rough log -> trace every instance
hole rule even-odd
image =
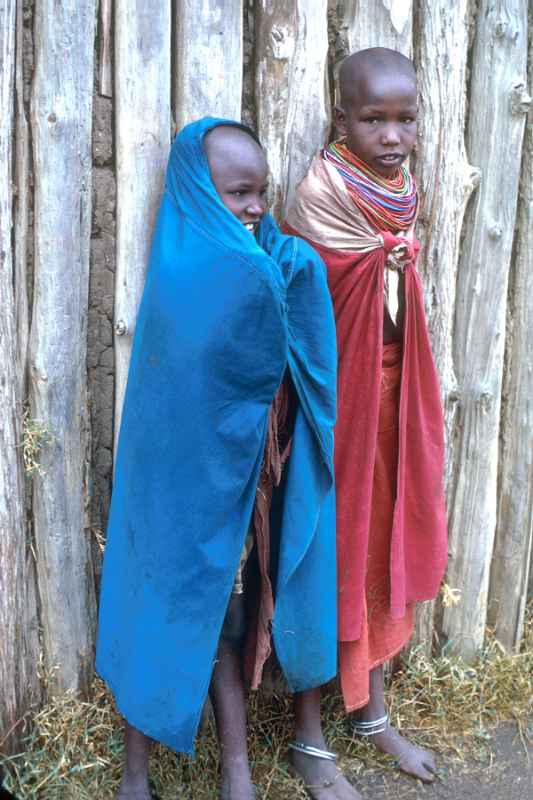
[[[25,104],[23,70],[24,52],[23,0],[17,0],[15,91],[15,157],[14,172],[16,192],[14,207],[14,279],[16,331],[18,340],[17,351],[18,402],[20,410],[27,398],[27,373],[29,322],[28,282],[29,222],[31,199],[30,176],[29,129]],[[43,690],[35,665],[39,662],[40,651],[35,558],[32,548],[28,546],[29,535],[26,530],[26,551],[25,598],[24,602],[25,618],[23,627],[27,668],[25,681],[27,692],[27,706],[30,702],[38,705]]]
[[[107,97],[112,97],[112,65],[111,48],[112,4],[113,0],[100,0],[100,38],[99,61],[99,86],[100,94]]]
[[[341,0],[337,3],[339,20],[341,27],[341,36],[345,40],[346,54],[370,47],[385,47],[398,50],[408,56],[411,56],[412,38],[412,0]],[[450,10],[449,3],[446,10]]]
[[[533,600],[533,547],[530,560],[529,571],[529,579],[527,597],[527,601]]]
[[[22,411],[20,407],[15,300],[13,287],[14,273],[14,256],[12,244],[13,209],[13,183],[14,93],[16,38],[16,0],[7,0],[0,5],[0,106],[3,111],[0,121],[0,309],[0,363],[2,367],[2,379],[0,383],[0,520],[0,627],[2,642],[0,653],[0,751],[13,751],[17,741],[16,724],[24,711],[25,677],[26,672],[24,639],[25,617],[24,605],[25,585],[25,529],[24,482],[20,461],[21,424]]]
[[[528,123],[526,127],[518,208],[515,256],[510,279],[507,344],[504,382],[501,445],[499,476],[498,516],[489,594],[489,623],[501,643],[508,648],[518,647],[522,636],[533,535],[533,387],[533,351],[531,345],[531,337],[533,330],[533,293],[531,289],[531,276],[533,272],[533,112],[530,107]],[[533,87],[533,29],[530,29],[529,88]]]
[[[16,33],[15,112],[15,153],[14,174],[16,190],[14,209],[14,248],[16,323],[18,339],[18,358],[19,396],[24,399],[26,393],[26,371],[29,325],[27,261],[28,246],[29,200],[30,195],[29,176],[29,133],[24,100],[23,73],[23,21],[22,4],[19,0],[17,8]]]
[[[137,312],[142,292],[149,255],[152,231],[164,181],[164,171],[169,150],[171,121],[170,109],[171,53],[170,41],[171,21],[171,0],[158,3],[157,8],[140,0],[117,0],[115,7],[115,67],[117,199],[116,279],[115,286],[115,356],[116,372],[115,397],[115,443],[118,436],[121,412]]]
[[[466,231],[459,265],[454,334],[454,360],[459,389],[457,420],[453,445],[454,473],[450,519],[450,561],[447,578],[449,585],[462,591],[462,600],[457,606],[443,609],[443,631],[455,651],[471,659],[482,645],[487,617],[487,596],[495,530],[500,416],[508,280],[513,241],[526,105],[527,0],[497,3],[481,0],[478,7],[473,51],[470,95],[477,100],[470,105],[467,145],[470,160],[482,169],[482,182],[465,215]]]
[[[419,95],[419,132],[416,156],[416,170],[421,199],[417,232],[422,245],[419,267],[425,284],[426,304],[434,354],[441,381],[442,395],[445,411],[447,439],[451,438],[457,394],[457,385],[453,364],[452,339],[460,239],[464,213],[475,180],[479,181],[479,173],[467,163],[464,139],[466,95],[466,72],[468,49],[468,29],[467,24],[468,0],[460,0],[451,7],[447,0],[420,0],[416,9],[416,25],[418,34],[414,43],[414,57],[417,68]],[[434,603],[419,606],[416,640],[430,650],[433,637]],[[451,461],[447,468],[446,485],[450,483]]]
[[[200,13],[196,0],[178,0],[175,5],[175,15],[174,114],[177,131],[189,122],[206,115],[223,117],[240,120],[241,114],[243,42],[243,0],[204,0]]]
[[[267,152],[272,179],[272,210],[277,216],[282,212],[295,187],[305,173],[313,155],[326,141],[328,127],[327,94],[327,0],[260,0],[256,5],[256,99],[259,136]]]
[[[85,688],[92,676],[95,611],[94,586],[86,527],[88,434],[87,429],[86,365],[87,306],[91,204],[91,121],[96,0],[67,0],[59,5],[53,0],[44,0],[35,7],[35,69],[31,105],[34,175],[34,230],[35,252],[34,298],[30,336],[30,395],[32,416],[48,430],[48,439],[42,451],[42,473],[34,475],[33,512],[45,663],[51,674],[51,687],[56,690]]]

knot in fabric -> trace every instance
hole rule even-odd
[[[382,240],[384,249],[386,254],[386,265],[390,270],[403,272],[405,268],[413,262],[419,249],[419,243],[415,240],[412,241],[402,236],[398,236],[386,231],[381,231],[379,235]]]

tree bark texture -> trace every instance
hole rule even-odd
[[[256,7],[256,100],[259,137],[266,151],[272,177],[271,209],[276,216],[280,215],[298,183],[302,179],[313,156],[326,142],[329,116],[327,108],[327,55],[328,45],[327,22],[327,0],[258,0]]]
[[[16,327],[18,339],[18,360],[19,394],[23,399],[26,394],[26,369],[29,328],[28,283],[27,265],[28,255],[29,201],[30,197],[29,174],[29,130],[24,101],[23,72],[23,25],[22,0],[18,0],[17,7],[16,34],[15,101],[15,150],[14,173],[16,192],[14,207],[14,250]]]
[[[481,0],[477,12],[473,53],[467,145],[470,161],[481,168],[482,181],[465,215],[466,227],[458,273],[454,334],[454,358],[459,394],[453,449],[454,474],[451,492],[449,585],[460,589],[462,596],[459,605],[443,609],[443,632],[454,648],[468,658],[473,657],[483,643],[487,614],[489,577],[497,515],[497,481],[507,292],[515,223],[522,142],[526,110],[527,1],[497,2]]]
[[[164,173],[169,150],[171,122],[170,107],[171,77],[171,0],[164,0],[155,6],[139,0],[115,0],[115,60],[117,204],[116,269],[115,292],[115,444],[117,440],[136,318],[148,262],[153,227],[164,183]]]
[[[12,243],[13,211],[13,181],[14,91],[16,47],[16,0],[6,0],[0,4],[0,106],[2,110],[0,121],[0,309],[0,361],[2,373],[0,384],[0,521],[0,627],[2,642],[0,653],[0,731],[1,751],[13,751],[17,740],[16,724],[24,709],[26,659],[24,650],[25,536],[24,482],[20,462],[21,424],[22,410],[20,406],[18,364],[18,343],[13,285],[14,277],[14,255]]]
[[[460,0],[451,7],[447,0],[420,0],[416,10],[417,33],[414,56],[417,67],[419,98],[419,131],[416,155],[416,170],[421,199],[417,233],[422,245],[419,266],[425,285],[426,306],[435,359],[440,376],[446,423],[447,440],[451,439],[457,394],[457,383],[453,364],[452,339],[460,239],[465,209],[475,182],[480,174],[467,162],[464,139],[466,95],[466,73],[468,53],[468,0]],[[429,651],[433,636],[433,602],[418,607],[417,638]],[[448,464],[446,485],[450,484],[452,464]],[[441,178],[446,175],[446,187],[444,192]]]
[[[207,115],[239,120],[241,115],[243,42],[243,0],[204,0],[200,14],[198,4],[193,0],[178,0],[175,5],[174,90],[174,112],[177,131],[187,123]]]
[[[49,433],[42,454],[42,472],[34,476],[33,510],[45,662],[51,673],[51,686],[59,690],[84,688],[91,679],[95,615],[94,585],[86,529],[88,434],[86,383],[86,350],[91,199],[91,120],[93,77],[93,59],[96,0],[67,0],[59,5],[52,0],[44,0],[35,7],[35,65],[31,109],[34,172],[35,250],[34,298],[30,337],[30,390],[32,418],[39,420]]]
[[[337,5],[337,12],[346,36],[348,52],[352,53],[358,50],[373,47],[384,47],[397,50],[410,57],[412,45],[412,0],[338,0]],[[448,3],[448,11],[452,10]]]
[[[508,648],[517,647],[522,636],[533,536],[533,354],[531,335],[533,328],[533,293],[531,289],[531,276],[533,272],[533,113],[530,105],[524,143],[520,191],[518,205],[516,243],[511,273],[507,325],[507,340],[503,394],[501,445],[499,468],[498,516],[490,585],[489,623],[501,643]],[[533,87],[533,29],[529,30],[529,88]]]
[[[101,95],[108,97],[112,97],[112,58],[111,54],[112,48],[111,36],[112,24],[112,10],[113,0],[100,0],[99,7],[100,46],[99,55],[99,90]]]
[[[14,174],[15,178],[14,219],[14,292],[16,327],[18,343],[17,348],[18,408],[20,413],[28,393],[28,377],[27,373],[29,328],[29,295],[28,286],[31,274],[29,267],[30,243],[30,228],[29,224],[31,200],[30,175],[30,134],[27,116],[23,69],[25,49],[24,45],[23,12],[24,0],[17,0],[15,87],[15,153]],[[31,531],[25,521],[26,551],[25,555],[24,634],[24,655],[27,665],[25,681],[27,696],[26,707],[31,701],[38,705],[42,692],[40,677],[35,667],[40,657],[39,622],[37,595],[37,580],[34,550],[31,546]],[[30,508],[25,508],[25,517],[29,516]],[[26,487],[26,502],[31,495]],[[23,466],[19,455],[19,463]]]

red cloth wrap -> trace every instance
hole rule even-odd
[[[400,652],[412,637],[415,604],[408,605],[404,616],[400,619],[393,619],[390,612],[390,552],[392,523],[396,493],[399,437],[399,413],[402,365],[402,344],[395,341],[384,346],[383,353],[378,431],[373,480],[371,517],[369,534],[361,635],[357,641],[339,641],[339,671],[346,710],[350,712],[367,704],[370,696],[370,672]]]
[[[336,320],[339,361],[338,372],[338,417],[335,433],[335,464],[337,499],[338,621],[339,641],[356,641],[361,633],[374,467],[378,427],[381,368],[383,345],[384,275],[386,254],[398,245],[407,245],[410,257],[405,266],[405,306],[402,375],[400,397],[399,444],[396,502],[394,506],[390,553],[390,613],[395,620],[403,617],[409,603],[435,598],[447,562],[447,531],[443,489],[444,429],[438,379],[433,359],[425,317],[422,286],[415,264],[419,244],[386,232],[380,232],[385,245],[368,253],[351,253],[333,250],[309,241],[326,263]],[[287,233],[299,235],[297,231],[285,224]]]

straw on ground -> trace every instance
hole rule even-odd
[[[490,750],[490,730],[496,724],[505,720],[516,720],[524,737],[533,735],[528,726],[533,714],[533,615],[530,609],[526,623],[524,640],[519,653],[507,654],[489,633],[487,647],[473,665],[445,654],[431,661],[416,647],[404,659],[402,667],[393,677],[388,692],[392,721],[408,736],[449,759],[486,758]],[[27,736],[25,752],[4,761],[8,774],[7,786],[23,798],[46,800],[105,800],[112,798],[118,784],[122,759],[122,740],[120,720],[104,684],[96,678],[90,703],[68,695],[51,703],[26,724],[32,727]],[[288,774],[286,755],[288,742],[292,735],[290,698],[284,693],[263,693],[251,695],[249,704],[250,730],[249,744],[254,776],[263,800],[304,800],[304,790]],[[154,789],[162,800],[181,798],[209,800],[216,796],[218,759],[216,740],[212,726],[208,725],[199,739],[196,760],[176,756],[162,746],[154,747],[150,764]],[[354,782],[362,772],[375,767],[393,769],[392,760],[376,754],[373,748],[352,736],[339,693],[332,686],[322,702],[328,746],[339,754],[339,765]]]

